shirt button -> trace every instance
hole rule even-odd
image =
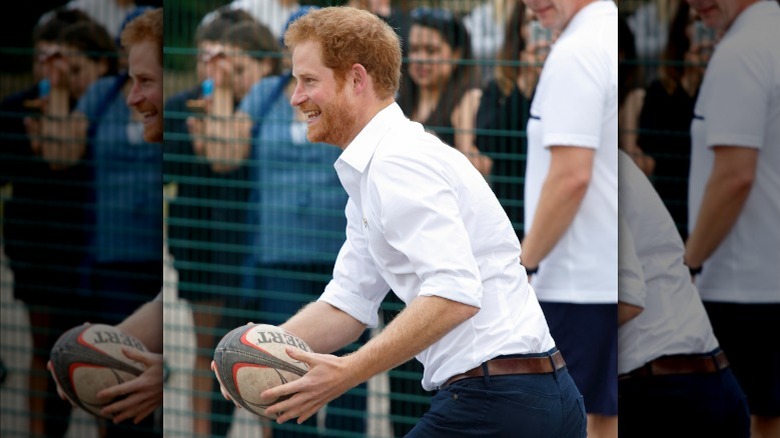
[[[457,394],[453,394],[452,398],[453,400],[457,400],[458,399],[458,395]]]

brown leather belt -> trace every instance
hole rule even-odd
[[[676,355],[662,356],[628,373],[622,374],[618,376],[619,380],[644,377],[670,375],[701,373],[714,373],[722,370],[728,367],[729,363],[724,352],[720,351],[715,354]]]
[[[552,372],[561,369],[566,365],[560,351],[557,351],[548,356],[538,357],[504,358],[501,357],[489,360],[483,364],[470,370],[452,377],[443,384],[439,389],[444,389],[453,383],[463,379],[475,377],[481,377],[485,375],[483,365],[487,366],[487,375],[492,376],[522,374],[543,374]]]

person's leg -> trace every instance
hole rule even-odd
[[[214,333],[221,317],[220,312],[223,304],[222,300],[213,299],[206,301],[192,302],[193,323],[195,328],[196,348],[195,363],[192,382],[193,394],[192,400],[193,408],[193,431],[196,436],[211,437],[212,398],[214,400],[214,376],[210,366],[213,356],[213,348],[218,339]],[[218,389],[219,399],[223,399]]]
[[[753,415],[751,418],[751,438],[775,438],[780,435],[780,416],[767,416]]]
[[[714,333],[727,357],[738,382],[747,397],[751,416],[751,437],[758,438],[780,436],[780,342],[776,341],[777,317],[780,312],[780,304],[746,304],[715,302],[704,302]]]
[[[587,414],[587,426],[588,432],[586,436],[596,438],[617,438],[618,434],[618,415]]]
[[[68,429],[71,409],[69,402],[60,399],[54,382],[46,368],[51,349],[58,338],[63,332],[85,322],[88,316],[82,313],[82,306],[73,306],[73,299],[82,278],[74,267],[61,266],[53,269],[42,266],[36,266],[29,269],[14,269],[14,294],[16,298],[24,301],[28,310],[33,344],[33,348],[28,378],[29,392],[28,400],[30,432],[32,436],[63,437]]]
[[[223,299],[222,306],[219,310],[221,314],[216,326],[216,331],[211,348],[210,358],[213,358],[213,352],[223,336],[237,327],[244,325],[249,321],[240,304],[240,296],[241,276],[233,273],[222,272],[212,274],[212,280]],[[232,423],[235,410],[235,406],[232,401],[227,400],[222,396],[217,379],[211,374],[212,379],[211,397],[212,401],[211,410],[211,436],[218,437],[224,437],[228,435]],[[238,264],[234,262],[232,266]]]
[[[30,436],[63,437],[68,428],[71,406],[68,402],[60,399],[53,381],[46,367],[50,351],[58,336],[51,332],[58,329],[54,325],[51,313],[57,310],[43,308],[36,306],[30,306],[29,311],[30,324],[32,328],[33,352],[30,365],[28,383],[29,387],[28,400],[30,419]]]
[[[200,268],[207,261],[212,261],[214,255],[208,251],[187,252],[188,259],[178,261],[175,265],[178,272],[178,283],[179,297],[189,302],[191,307],[196,345],[195,360],[192,371],[192,429],[194,436],[210,437],[215,436],[226,436],[232,423],[234,405],[231,401],[225,400],[220,391],[215,377],[210,368],[214,349],[224,334],[233,329],[236,322],[225,315],[231,315],[230,310],[224,307],[231,295],[228,291],[232,291],[219,283],[220,279],[216,273]]]
[[[612,304],[579,304],[548,302],[540,302],[548,322],[551,334],[567,363],[567,367],[579,390],[583,395],[588,418],[588,436],[592,438],[616,438],[618,433],[617,398],[617,306]]]

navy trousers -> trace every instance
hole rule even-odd
[[[538,437],[561,438],[585,438],[587,421],[582,397],[566,367],[551,373],[491,376],[462,379],[437,392],[432,400],[430,409],[406,437],[415,438],[458,438],[462,437],[495,438]]]

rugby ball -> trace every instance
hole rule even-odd
[[[102,324],[91,324],[87,323],[68,330],[59,337],[50,353],[52,370],[62,391],[71,403],[98,417],[109,418],[100,414],[101,408],[117,400],[101,403],[97,398],[96,394],[104,389],[130,380],[140,375],[145,370],[145,365],[126,357],[120,350],[124,347],[144,352],[148,351],[141,341],[122,332],[114,326]]]
[[[251,412],[264,418],[275,419],[275,416],[265,415],[265,408],[285,398],[267,400],[261,399],[260,394],[265,390],[298,379],[308,371],[308,365],[289,357],[285,351],[286,347],[291,346],[309,352],[313,351],[304,341],[281,328],[273,325],[254,324],[239,327],[226,334],[216,347],[214,354],[215,371],[224,390],[234,402]]]

